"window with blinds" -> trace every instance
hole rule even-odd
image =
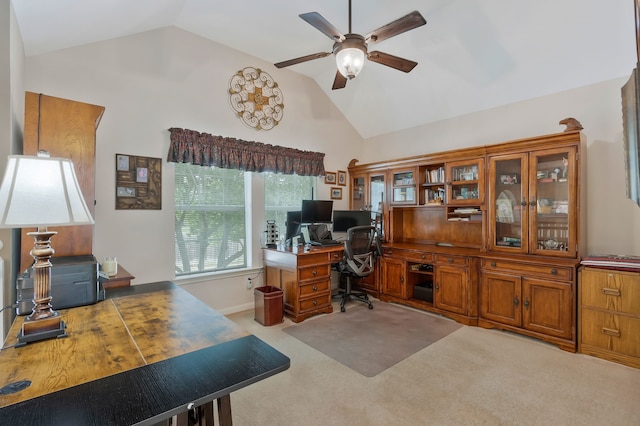
[[[317,181],[317,177],[268,173],[264,173],[265,211],[265,220],[274,220],[278,230],[279,236],[284,236],[286,228],[286,215],[287,211],[300,211],[303,199],[312,199]]]
[[[175,228],[176,276],[181,276],[200,273],[243,268],[247,266],[245,194],[245,172],[238,170],[199,166],[181,163],[175,163]]]

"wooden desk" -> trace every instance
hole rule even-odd
[[[66,323],[69,337],[36,342],[19,348],[8,348],[0,352],[0,388],[21,380],[29,380],[33,383],[24,390],[8,395],[0,395],[0,419],[11,419],[13,424],[28,425],[52,424],[115,425],[131,424],[152,425],[178,414],[184,420],[187,405],[205,406],[217,399],[222,416],[220,424],[230,424],[230,392],[289,369],[290,359],[256,337],[245,332],[232,322],[170,281],[112,289],[106,292],[107,299],[96,304],[59,311]],[[5,347],[15,343],[17,333],[24,318],[19,316],[9,332]]]
[[[289,248],[284,250],[268,249],[263,249],[266,285],[276,286],[283,290],[284,312],[295,322],[300,322],[309,317],[321,313],[333,313],[331,302],[331,265],[340,261],[343,256],[343,245],[318,247],[314,245],[307,253],[301,247],[297,250]]]
[[[102,286],[105,290],[115,288],[123,287],[127,287],[131,285],[131,281],[136,278],[126,270],[120,265],[118,265],[118,271],[116,275],[112,277],[110,277],[108,281],[103,281]]]

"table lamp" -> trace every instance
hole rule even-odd
[[[15,155],[9,156],[3,181],[0,187],[0,228],[20,228],[37,227],[37,232],[29,232],[28,235],[34,238],[35,244],[30,253],[34,260],[34,307],[32,312],[24,321],[18,340],[18,345],[54,337],[66,337],[66,326],[51,304],[51,264],[50,259],[54,253],[50,240],[57,232],[48,230],[46,226],[70,226],[95,223],[81,193],[72,161],[64,158],[51,158],[46,151],[40,151],[37,157]]]

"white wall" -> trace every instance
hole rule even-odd
[[[584,128],[583,132],[587,139],[587,253],[607,253],[640,255],[640,208],[625,196],[625,185],[622,122],[621,88],[629,77],[624,77],[576,89],[437,122],[366,140],[366,155],[362,162],[368,162],[479,145],[499,143],[505,141],[564,131],[566,127],[557,123],[564,118],[573,117],[579,120]]]
[[[24,47],[13,8],[11,2],[1,1],[0,6],[0,55],[3,59],[0,66],[0,141],[8,141],[0,144],[0,176],[4,176],[7,155],[21,152],[23,120],[24,116],[24,91],[23,87],[24,61]],[[0,288],[0,308],[15,301],[15,288],[14,279],[17,266],[11,264],[12,254],[19,252],[18,232],[2,228],[0,232],[0,240],[4,246],[0,248],[0,257],[4,259],[3,272],[0,282],[5,282]],[[2,341],[11,323],[14,313],[12,309],[7,309],[0,317],[0,336]]]
[[[94,253],[100,260],[109,254],[117,256],[120,263],[136,276],[135,284],[174,279],[173,208],[173,164],[163,163],[163,209],[159,211],[115,211],[115,153],[166,158],[169,140],[168,127],[180,127],[249,140],[325,152],[327,171],[345,170],[351,158],[358,158],[361,163],[503,141],[562,131],[557,122],[571,115],[582,122],[588,139],[589,201],[589,251],[640,254],[640,209],[624,198],[622,162],[620,88],[624,78],[427,125],[363,141],[313,81],[288,70],[278,70],[268,63],[172,27],[127,37],[26,58],[25,90],[105,106],[106,110],[97,133],[96,206]],[[272,75],[284,91],[285,113],[282,123],[273,130],[260,132],[245,126],[232,114],[227,95],[229,78],[247,65],[262,68]],[[253,292],[245,287],[246,277],[256,272],[228,276],[223,279],[185,284],[185,288],[222,312],[252,306]],[[263,224],[253,225],[255,243],[259,241]],[[318,198],[328,198],[328,187],[320,183]],[[346,196],[335,208],[348,208]],[[254,203],[260,204],[263,196],[257,193]],[[258,248],[251,254],[260,257]]]
[[[135,276],[135,284],[174,279],[174,214],[173,209],[174,165],[165,161],[163,165],[162,211],[135,211],[115,210],[115,153],[166,158],[169,144],[169,127],[179,127],[220,135],[326,153],[325,166],[329,171],[346,170],[349,160],[361,154],[362,140],[313,80],[287,70],[278,70],[270,64],[174,27],[170,27],[131,36],[27,58],[26,63],[25,86],[28,91],[104,106],[106,109],[97,132],[96,203],[94,253],[99,260],[109,255],[116,256],[120,264]],[[228,94],[230,78],[238,71],[248,66],[260,68],[271,74],[283,90],[285,110],[282,122],[271,131],[258,131],[243,125],[229,105]],[[217,309],[244,306],[254,301],[253,291],[246,289],[245,275],[184,286],[195,293],[212,295],[207,302]],[[329,186],[319,183],[317,198],[329,198]],[[264,224],[253,224],[255,244],[259,244]],[[335,208],[348,208],[348,201],[345,197]],[[252,254],[261,260],[258,247]]]

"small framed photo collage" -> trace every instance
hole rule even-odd
[[[146,209],[161,210],[161,170],[162,160],[159,158],[145,157],[120,154],[116,154],[116,209]]]

